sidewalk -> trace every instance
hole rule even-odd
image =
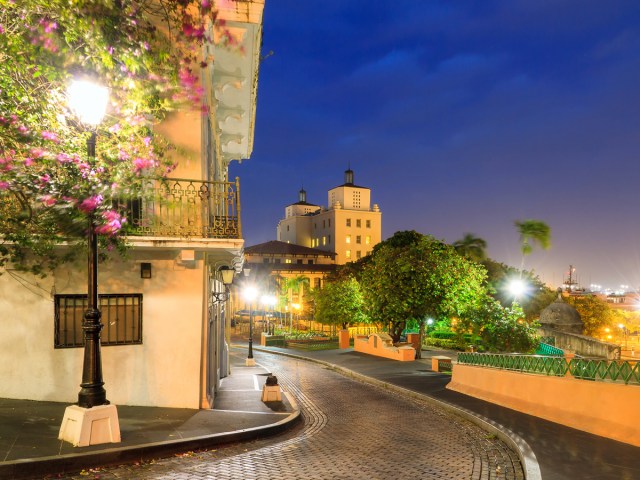
[[[631,445],[604,438],[502,407],[446,389],[450,376],[431,371],[431,356],[442,355],[456,358],[457,352],[422,350],[423,359],[410,362],[400,362],[354,352],[352,348],[341,350],[306,351],[273,347],[260,347],[256,350],[273,352],[320,362],[331,368],[364,381],[371,380],[389,388],[397,388],[404,392],[411,392],[434,401],[443,402],[469,418],[473,417],[486,427],[495,427],[514,440],[513,446],[519,450],[524,460],[528,480],[538,477],[547,480],[605,480],[640,479],[640,449]]]
[[[245,367],[243,355],[231,355],[232,375],[223,379],[213,410],[118,406],[118,412],[122,442],[117,444],[105,444],[86,447],[76,447],[57,439],[58,434],[67,403],[41,402],[22,400],[0,399],[0,479],[26,478],[75,471],[100,465],[121,463],[180,452],[277,433],[287,428],[298,419],[300,413],[295,400],[283,395],[282,402],[261,402],[262,387],[268,373],[263,367]]]

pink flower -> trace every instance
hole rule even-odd
[[[152,168],[156,166],[156,162],[154,160],[145,158],[136,157],[133,161],[134,168],[136,172],[136,173],[146,168]]]
[[[96,233],[106,235],[114,235],[118,233],[121,229],[124,223],[126,223],[126,218],[122,217],[118,212],[112,210],[108,210],[102,214],[102,218],[105,223],[96,227]]]
[[[0,190],[8,190],[10,186],[10,184],[9,183],[4,181],[0,181]]]
[[[46,156],[47,155],[47,151],[41,148],[37,147],[30,149],[30,155],[35,158],[41,158]]]
[[[59,143],[59,140],[56,133],[54,132],[47,131],[43,131],[42,130],[41,135],[43,139],[52,141],[55,143]]]
[[[63,164],[70,163],[73,161],[72,157],[71,157],[65,153],[59,153],[56,158],[58,162],[58,163]]]
[[[86,213],[90,213],[96,210],[97,207],[102,204],[103,200],[102,195],[94,195],[83,200],[78,207],[82,211]]]
[[[45,206],[52,206],[56,204],[56,199],[51,195],[45,195],[40,198],[40,199]]]

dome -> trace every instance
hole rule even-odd
[[[582,334],[584,329],[584,325],[578,312],[574,307],[566,303],[562,299],[561,294],[559,294],[558,299],[541,311],[539,322],[542,326],[569,333]]]

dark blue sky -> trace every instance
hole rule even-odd
[[[344,170],[351,164],[357,184],[371,188],[373,200],[383,211],[383,239],[400,230],[414,229],[452,243],[469,231],[487,240],[490,257],[518,267],[520,262],[519,243],[513,220],[533,218],[547,222],[552,228],[552,249],[529,256],[525,267],[534,269],[547,283],[559,284],[570,263],[575,266],[583,287],[596,282],[613,288],[625,284],[640,288],[640,2],[636,0],[458,0],[454,1],[409,0],[266,0],[262,54],[274,53],[261,63],[254,152],[251,159],[231,166],[230,175],[241,179],[243,233],[248,246],[276,238],[276,224],[303,184],[310,202],[326,206],[328,189],[342,183]]]

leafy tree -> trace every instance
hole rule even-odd
[[[363,311],[364,299],[359,284],[356,279],[352,277],[327,282],[323,288],[315,291],[313,295],[315,302],[316,316],[316,320],[321,323],[331,325],[339,325],[342,329],[346,329],[349,325],[367,322],[367,318]]]
[[[201,109],[203,92],[199,83],[200,69],[207,69],[212,59],[201,59],[202,45],[208,38],[210,24],[230,44],[235,43],[227,29],[218,22],[210,0],[157,0],[153,1],[55,0],[0,0],[0,238],[0,267],[10,262],[15,267],[41,274],[70,257],[76,249],[65,250],[61,256],[56,248],[61,243],[81,245],[91,219],[104,244],[123,245],[119,237],[127,225],[116,200],[139,196],[145,178],[164,176],[176,166],[170,145],[154,132],[154,125],[173,109],[186,107]],[[87,133],[73,120],[65,93],[71,78],[79,75],[98,79],[111,91],[108,115],[97,131],[99,138],[96,158],[87,158]]]
[[[535,244],[546,250],[550,248],[551,244],[551,234],[550,227],[545,223],[539,220],[527,219],[529,220],[515,221],[514,223],[520,236],[521,248],[522,255],[521,270],[524,270],[524,266],[525,256],[531,254]]]
[[[487,243],[484,239],[477,237],[471,233],[465,233],[462,239],[456,241],[452,244],[458,253],[472,261],[480,263],[486,259],[487,257],[486,253]]]
[[[616,328],[621,316],[603,300],[594,295],[589,295],[573,296],[569,295],[564,297],[564,301],[573,306],[579,313],[584,324],[584,334],[590,336],[595,336],[601,333],[601,330],[606,327]]]
[[[529,287],[527,294],[518,300],[524,312],[526,321],[531,322],[538,319],[541,311],[554,301],[556,297],[556,293],[548,287],[533,273],[526,271],[521,271],[517,269],[499,262],[496,262],[490,259],[485,259],[482,263],[487,272],[487,279],[490,294],[505,307],[511,305],[513,301],[513,297],[508,291],[508,284],[513,278],[518,278],[526,282]]]
[[[536,329],[537,324],[526,322],[521,308],[516,302],[510,307],[503,307],[497,301],[490,299],[483,303],[476,316],[471,323],[473,331],[480,336],[484,345],[489,351],[498,352],[512,352],[529,353],[538,345],[538,339]]]
[[[398,341],[408,319],[412,318],[421,319],[468,315],[479,307],[479,303],[485,296],[484,280],[485,273],[482,267],[458,255],[452,247],[432,237],[419,234],[415,232],[398,232],[391,238],[377,245],[362,271],[361,284],[365,298],[366,311],[370,319],[377,323],[389,325],[389,332],[394,342]],[[419,333],[423,334],[424,322],[421,322]]]

